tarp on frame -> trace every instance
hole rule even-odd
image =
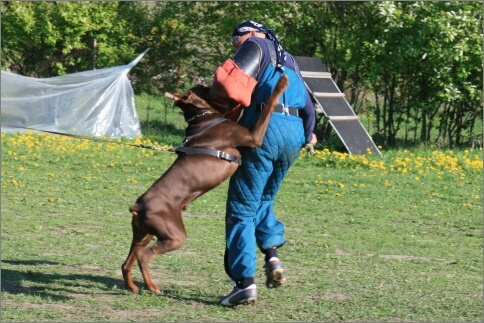
[[[118,66],[75,73],[49,78],[36,78],[24,76],[1,70],[1,121],[2,131],[16,131],[27,128],[77,135],[100,137],[104,136],[114,138],[135,138],[141,135],[141,128],[135,105],[133,89],[127,75],[132,68],[137,64],[148,50],[148,49],[126,65]]]

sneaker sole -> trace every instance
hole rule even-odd
[[[244,299],[237,303],[221,304],[222,306],[231,307],[241,305],[255,304],[257,297],[252,297],[250,298]]]
[[[249,298],[241,302],[240,302],[237,304],[235,305],[242,304],[254,304],[256,302],[257,298],[255,297],[253,298]]]

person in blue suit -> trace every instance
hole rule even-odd
[[[257,247],[265,254],[266,287],[275,288],[286,284],[286,279],[282,263],[278,256],[277,251],[286,241],[284,237],[285,227],[274,215],[274,201],[284,178],[305,144],[316,144],[317,140],[313,132],[315,125],[315,111],[312,101],[293,57],[283,49],[272,30],[259,23],[249,20],[237,26],[232,35],[232,43],[236,51],[235,55],[217,68],[214,75],[214,81],[209,94],[211,102],[228,111],[227,115],[249,129],[255,124],[266,101],[272,93],[282,75],[287,75],[289,79],[289,86],[281,96],[277,107],[272,116],[261,147],[242,149],[242,164],[230,179],[226,207],[226,248],[224,260],[225,270],[235,285],[231,293],[221,299],[221,304],[228,307],[257,300],[257,288],[255,282]]]

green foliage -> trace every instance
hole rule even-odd
[[[42,77],[61,75],[98,67],[99,68],[128,63],[134,56],[134,50],[130,45],[129,35],[124,21],[118,19],[118,12],[119,2],[71,2],[67,1],[51,2],[27,2],[14,1],[2,3],[2,68],[11,70],[21,74]],[[95,53],[94,39],[99,43]]]
[[[381,111],[382,118],[387,118],[382,123],[390,138],[396,138],[397,122],[412,122],[411,119],[421,122],[421,141],[429,141],[432,124],[440,121],[440,129],[449,127],[445,120],[453,119],[457,127],[463,128],[466,121],[462,116],[467,114],[473,124],[476,120],[474,113],[480,106],[481,98],[475,96],[474,88],[482,88],[482,78],[472,77],[482,74],[482,66],[478,62],[482,60],[482,32],[479,26],[482,25],[482,8],[477,3],[447,2],[421,3],[382,2],[379,6],[379,14],[383,20],[382,29],[373,47],[376,51],[375,60],[380,62],[373,77],[381,81],[372,83],[381,86],[373,89],[380,94],[388,105],[385,111]],[[439,134],[439,139],[446,140],[451,144],[461,144],[456,134],[442,130]],[[413,37],[407,35],[418,35]]]
[[[441,144],[459,145],[475,136],[476,123],[482,114],[482,91],[478,90],[482,88],[482,6],[475,2],[386,2],[345,3],[328,5],[330,12],[321,42],[323,62],[328,66],[339,86],[349,94],[349,102],[360,112],[368,111],[375,116],[376,132],[385,139],[385,144],[395,145],[399,134],[407,140],[417,137],[422,142],[430,142],[432,131],[438,129],[435,140]]]
[[[437,143],[442,146],[470,146],[481,136],[482,98],[482,22],[482,3],[470,1],[395,1],[372,2],[318,1],[298,2],[276,1],[246,1],[238,2],[216,1],[159,1],[45,2],[9,1],[2,4],[2,68],[25,75],[45,77],[91,69],[95,63],[98,68],[125,64],[138,54],[150,47],[143,60],[130,73],[136,93],[148,93],[160,96],[166,91],[183,91],[196,84],[210,84],[215,67],[233,54],[230,39],[234,26],[247,19],[257,20],[274,29],[285,49],[297,56],[315,56],[321,59],[357,113],[368,116],[374,137],[383,144],[397,146],[401,140],[405,142]],[[97,52],[92,46],[97,39]]]

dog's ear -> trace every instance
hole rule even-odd
[[[199,109],[209,109],[220,112],[214,108],[207,100],[209,88],[201,85],[199,85],[194,87],[185,93],[184,94],[174,93],[165,92],[165,96],[169,98],[175,100],[174,105],[181,108],[186,104],[190,105]]]
[[[206,86],[202,85],[197,85],[190,89],[190,92],[194,93],[196,95],[200,98],[207,102],[209,102],[209,94],[210,88]]]
[[[165,97],[169,98],[176,101],[181,99],[181,97],[182,95],[178,93],[173,93],[165,92]]]
[[[191,91],[187,92],[187,96],[182,98],[184,102],[195,106],[200,109],[213,109],[212,107],[204,98],[200,97],[198,93]]]

